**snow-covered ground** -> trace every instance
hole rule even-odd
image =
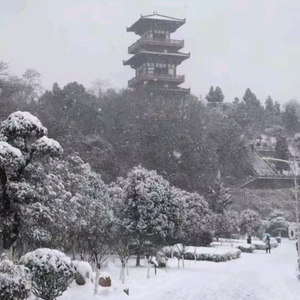
[[[57,300],[95,300],[99,299],[118,300],[126,299],[145,300],[163,300],[167,299],[202,300],[282,300],[300,300],[300,283],[296,277],[296,266],[297,256],[294,241],[283,239],[283,243],[276,248],[271,250],[271,254],[267,254],[262,250],[255,250],[253,254],[242,253],[241,258],[226,262],[218,263],[203,261],[185,261],[185,268],[177,269],[177,259],[170,259],[168,271],[159,268],[154,276],[154,269],[151,269],[150,279],[147,279],[147,267],[134,267],[134,260],[130,260],[129,274],[124,285],[119,281],[120,265],[117,259],[115,265],[111,263],[103,271],[110,273],[113,281],[113,287],[99,289],[99,295],[93,296],[93,285],[78,286],[74,285]],[[129,287],[129,297],[122,291]]]

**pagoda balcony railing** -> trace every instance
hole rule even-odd
[[[160,39],[146,38],[142,37],[129,47],[128,48],[128,53],[131,54],[137,48],[142,45],[149,45],[168,46],[173,46],[175,45],[177,49],[180,49],[184,47],[184,40],[166,39]]]
[[[138,82],[142,80],[150,80],[159,81],[170,82],[174,83],[179,84],[183,83],[185,80],[185,75],[177,75],[159,74],[147,74],[143,73],[145,74],[140,74],[133,78],[128,81],[128,86],[131,87],[135,85]]]

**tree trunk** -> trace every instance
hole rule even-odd
[[[139,236],[139,244],[138,251],[137,255],[136,266],[140,266],[140,262],[143,246],[143,242],[141,236]]]
[[[72,247],[72,252],[73,260],[76,260],[76,250],[75,252],[76,248],[76,244],[74,240],[73,242]]]
[[[126,283],[125,282],[125,265],[122,264],[122,268],[121,271],[122,277],[121,275],[122,279],[122,284]]]
[[[99,281],[100,275],[100,264],[99,262],[97,253],[94,253],[95,260],[96,266],[96,276],[94,290],[94,294],[97,294],[98,290]]]
[[[15,241],[17,240],[19,231],[19,225],[17,224],[13,224],[9,226],[4,226],[2,235],[3,249],[10,250]]]
[[[148,259],[147,273],[147,277],[149,280],[150,276],[150,264]]]
[[[121,264],[121,267],[119,279],[122,280],[122,272],[123,268]]]
[[[136,266],[140,266],[141,251],[141,248],[139,247],[137,255],[136,264]]]
[[[94,294],[97,294],[98,290],[99,281],[100,277],[100,269],[98,264],[97,263],[96,272],[96,276],[94,290]]]

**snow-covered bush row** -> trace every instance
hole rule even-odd
[[[75,278],[75,274],[76,272],[70,258],[63,253],[57,250],[42,248],[28,253],[20,258],[20,263],[22,264],[30,270],[31,279],[32,287],[32,291],[35,296],[45,300],[54,300],[64,292],[72,282]]]
[[[264,241],[252,239],[252,245],[256,246],[255,247],[255,249],[261,250],[265,250],[266,248],[265,242]],[[231,239],[219,238],[218,241],[224,243],[222,242],[233,244],[237,243],[240,244],[245,244],[246,241],[245,240]],[[274,248],[278,247],[278,243],[276,239],[275,238],[271,238],[270,242],[271,246],[271,248]]]
[[[240,249],[242,252],[247,253],[254,253],[252,252],[256,249],[254,245],[252,244],[240,243],[236,243],[218,242],[212,242],[210,245],[210,246],[215,247],[232,247]]]
[[[259,250],[264,250],[266,249],[266,245],[264,241],[252,241],[252,243],[258,251]],[[273,248],[274,248],[278,247],[278,242],[275,240],[277,239],[271,238],[270,244],[272,249]]]
[[[255,246],[251,244],[239,244],[236,248],[240,249],[242,252],[247,253],[253,253],[254,249],[255,251]]]
[[[196,255],[196,260],[201,261],[226,262],[226,261],[239,258],[241,254],[241,250],[236,248],[206,247],[197,247],[189,246],[184,249],[184,259],[191,260],[195,260]],[[172,251],[174,257],[180,257],[180,252],[178,247],[167,246],[163,248],[164,253],[169,257],[172,257]]]

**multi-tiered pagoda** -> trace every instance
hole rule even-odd
[[[127,32],[133,32],[141,37],[128,48],[128,53],[134,55],[129,59],[123,62],[124,65],[128,65],[135,69],[135,77],[128,81],[129,88],[143,88],[150,91],[167,92],[174,92],[182,94],[190,93],[190,89],[177,87],[185,81],[185,76],[177,74],[177,66],[181,64],[184,60],[190,57],[190,53],[183,53],[178,51],[184,47],[184,40],[171,39],[171,34],[175,32],[179,27],[185,24],[185,19],[179,19],[165,16],[155,13],[151,15],[143,16],[127,29]]]

